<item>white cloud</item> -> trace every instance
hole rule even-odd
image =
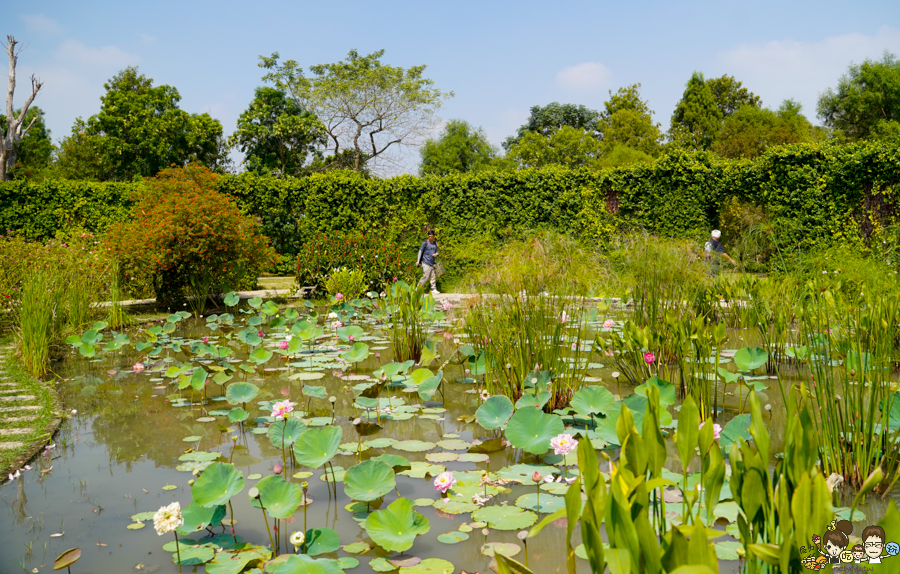
[[[157,37],[149,34],[143,33],[139,33],[138,35],[142,42],[146,43],[147,44],[152,44],[156,42],[157,41]]]
[[[20,14],[19,17],[26,25],[26,29],[33,32],[44,33],[58,33],[63,29],[57,20],[49,18],[42,13],[37,14]]]
[[[66,64],[80,66],[84,68],[101,69],[113,68],[118,69],[139,63],[140,59],[138,55],[124,51],[115,46],[91,47],[76,40],[66,40],[60,46],[54,55],[55,59]]]
[[[586,62],[565,68],[559,72],[556,77],[556,82],[559,87],[576,90],[595,90],[609,86],[612,82],[613,75],[611,71],[601,63],[597,62]]]
[[[851,63],[860,63],[866,59],[880,59],[885,50],[900,54],[900,30],[884,26],[874,35],[855,33],[829,37],[813,42],[802,42],[791,39],[745,44],[719,54],[717,58],[722,67],[722,73],[733,75],[752,91],[761,96],[766,107],[775,108],[785,99],[792,98],[799,100],[803,106],[804,112],[811,120],[815,118],[818,95],[829,87],[835,87],[841,75],[845,74]]]

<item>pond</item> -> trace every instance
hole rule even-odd
[[[176,572],[174,538],[155,533],[152,513],[176,500],[184,511],[198,495],[199,470],[231,463],[242,479],[210,530],[217,537],[202,539],[207,532],[181,536],[184,571],[240,572],[256,552],[276,544],[282,554],[294,551],[288,538],[294,531],[309,531],[319,538],[307,540],[307,555],[336,560],[348,572],[434,572],[489,572],[494,550],[513,556],[537,572],[566,572],[566,519],[559,519],[525,542],[518,535],[563,506],[564,482],[541,482],[540,494],[531,476],[576,476],[576,455],[535,455],[501,442],[501,430],[486,430],[473,416],[483,403],[480,383],[456,351],[466,339],[461,332],[447,337],[457,318],[451,308],[430,327],[438,357],[429,367],[434,374],[443,362],[443,382],[426,401],[417,390],[429,383],[415,365],[398,365],[393,361],[389,329],[369,307],[344,304],[329,308],[272,309],[260,303],[199,321],[176,314],[160,325],[138,327],[116,336],[108,329],[85,333],[72,357],[55,366],[69,414],[49,449],[19,478],[0,487],[0,573],[49,571],[59,553],[75,546],[83,551],[72,572]],[[739,572],[736,507],[725,483],[716,512],[716,548],[721,572]],[[292,445],[278,447],[305,429],[326,429],[338,450],[324,470],[294,463]],[[428,525],[409,545],[370,534],[377,529],[376,510],[424,516]],[[278,509],[264,511],[254,495],[274,485],[291,490],[275,475],[308,490],[272,533]],[[634,388],[613,378],[610,365],[585,364],[589,383],[606,386],[613,394],[633,395]],[[570,431],[580,440],[589,440],[614,461],[620,455],[599,424],[589,436]],[[736,401],[730,401],[720,420],[731,440],[743,435]],[[272,405],[285,400],[295,403],[288,419],[300,423],[273,428]],[[205,566],[191,566],[212,559],[216,548],[193,545],[211,544],[236,552],[241,543],[247,560],[227,563],[221,555]],[[885,503],[873,497],[854,521],[874,523],[884,514]],[[774,453],[779,450],[784,411],[774,408],[769,415]],[[666,472],[678,483],[682,471],[675,445],[669,440]],[[444,497],[435,487],[435,478],[450,470],[456,482]],[[682,500],[673,493],[665,507],[670,520],[679,520]],[[348,481],[349,468],[373,459],[381,460]],[[578,548],[578,572],[590,572],[582,547]],[[298,334],[304,318],[322,332]],[[382,387],[375,398],[364,390],[377,383]],[[752,340],[751,333],[734,332],[733,339]],[[391,504],[401,498],[410,501],[409,509]],[[609,462],[601,460],[601,472],[609,472]],[[377,491],[371,498],[359,494],[361,490]],[[572,546],[582,542],[577,528]],[[389,468],[393,477],[379,476]]]

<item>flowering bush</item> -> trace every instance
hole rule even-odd
[[[365,290],[376,290],[395,279],[412,280],[415,274],[415,256],[409,257],[399,243],[386,241],[377,235],[356,233],[345,235],[336,233],[319,235],[308,241],[297,256],[296,275],[299,286],[314,286],[324,287],[327,279],[336,269],[343,268],[357,270],[363,274]]]
[[[119,259],[122,278],[138,277],[151,282],[159,304],[169,306],[189,300],[198,314],[203,311],[207,297],[236,289],[253,287],[259,274],[273,263],[275,254],[262,234],[257,221],[242,215],[233,200],[216,191],[216,175],[207,169],[194,165],[183,168],[166,169],[158,174],[136,205],[130,220],[113,226],[108,235],[110,252]]]

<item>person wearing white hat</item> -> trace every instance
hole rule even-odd
[[[711,238],[705,243],[704,250],[707,258],[711,259],[713,274],[717,274],[720,264],[719,258],[724,257],[734,265],[738,265],[728,254],[719,240],[721,237],[721,233],[718,229],[711,231]]]

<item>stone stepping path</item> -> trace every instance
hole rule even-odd
[[[4,407],[0,407],[0,413],[22,411],[33,411],[42,409],[39,405],[24,405],[26,406]]]
[[[9,442],[0,442],[0,450],[6,449],[7,450],[18,449],[26,445],[25,443],[13,441]]]
[[[31,401],[35,400],[35,396],[31,395],[14,395],[12,396],[0,396],[0,401],[8,402],[17,401]]]
[[[10,436],[15,435],[26,435],[31,433],[33,429],[27,428],[8,428],[6,429],[0,429],[0,437]]]
[[[0,428],[0,451],[17,451],[27,448],[31,443],[36,430],[33,421],[40,420],[40,412],[43,407],[37,403],[36,393],[18,383],[8,380],[4,371],[0,371],[0,422],[7,428]],[[0,358],[11,349],[0,347]]]

